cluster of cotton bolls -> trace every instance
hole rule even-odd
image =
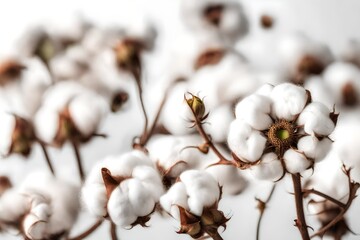
[[[6,176],[0,177],[0,232],[16,233],[26,239],[84,239],[106,221],[111,225],[110,233],[113,240],[117,240],[117,229],[131,229],[138,225],[146,228],[153,214],[158,214],[166,220],[169,215],[178,222],[178,233],[186,234],[195,239],[203,238],[222,239],[219,229],[226,229],[230,214],[221,210],[221,198],[239,195],[248,187],[263,181],[275,186],[284,178],[292,180],[297,214],[295,224],[304,240],[310,239],[305,213],[314,213],[322,227],[314,236],[328,235],[339,239],[350,231],[345,215],[356,196],[359,187],[360,153],[357,148],[360,143],[360,118],[358,106],[360,102],[360,41],[352,40],[336,56],[327,45],[301,33],[289,33],[277,36],[278,41],[273,42],[271,63],[257,62],[256,56],[251,56],[251,51],[241,51],[242,40],[247,37],[252,25],[242,4],[235,0],[181,0],[178,17],[181,25],[174,42],[158,44],[157,38],[165,39],[154,25],[143,19],[125,25],[100,26],[78,17],[67,19],[54,25],[37,26],[27,30],[10,52],[0,56],[0,154],[5,157],[16,154],[28,159],[35,144],[40,145],[50,173],[30,173],[19,186],[13,186]],[[139,105],[128,105],[138,107],[143,117],[144,126],[130,126],[137,129],[144,128],[122,143],[124,151],[103,155],[88,173],[84,168],[80,148],[96,137],[103,137],[102,141],[114,141],[111,131],[102,132],[101,125],[112,115],[122,110],[129,98],[138,99]],[[73,149],[81,182],[75,186],[59,178],[56,165],[47,152],[49,148],[65,148],[68,142]],[[98,222],[77,237],[71,237],[74,225],[81,211],[94,216]],[[264,15],[259,19],[265,32],[277,27],[272,16]],[[157,62],[163,64],[160,79],[146,79],[154,76],[158,70]],[[260,223],[267,203],[259,199]],[[114,124],[113,128],[122,128],[125,136],[132,129]],[[123,110],[121,117],[126,119],[129,115]],[[304,201],[310,208],[304,212]]]

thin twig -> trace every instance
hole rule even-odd
[[[335,218],[311,236],[311,238],[318,236],[322,237],[328,230],[342,220],[346,212],[347,212],[356,196],[357,190],[359,189],[360,185],[360,184],[351,180],[350,173],[351,169],[347,169],[343,166],[345,174],[347,175],[348,179],[349,197],[347,202],[345,206]]]
[[[299,173],[295,174],[292,174],[292,178],[294,190],[295,201],[296,205],[297,219],[295,220],[296,226],[297,226],[299,230],[303,240],[310,240],[310,237],[308,231],[308,226],[307,226],[304,212],[303,201],[303,193],[301,183],[301,177]]]
[[[118,240],[117,232],[116,229],[116,225],[112,222],[111,221],[110,229],[111,239],[114,240]]]
[[[48,153],[45,145],[43,144],[45,143],[41,143],[41,142],[39,143],[41,147],[45,158],[48,166],[52,174],[55,176],[55,172],[53,167]]]
[[[165,104],[167,98],[168,92],[167,90],[166,92],[159,107],[153,122],[149,129],[150,130],[145,130],[140,138],[140,144],[141,146],[145,146],[153,134],[155,130],[157,123],[161,115],[161,113]]]
[[[133,76],[134,76],[137,88],[139,97],[141,107],[144,118],[144,124],[143,131],[143,135],[146,134],[148,126],[148,116],[146,111],[144,102],[143,97],[142,85],[141,80],[141,64],[139,59],[138,66],[137,68],[132,70]]]
[[[274,184],[269,194],[267,199],[264,201],[259,200],[261,199],[257,199],[258,203],[259,203],[258,207],[260,211],[259,220],[258,218],[256,233],[256,240],[259,240],[260,238],[260,228],[262,220],[265,210],[267,207],[267,205],[271,199],[275,190],[276,186],[276,184]]]
[[[309,190],[304,190],[303,193],[304,195],[313,194],[320,196],[327,200],[328,200],[333,203],[342,208],[345,208],[346,206],[347,205],[343,203],[328,195],[314,189],[307,189]]]
[[[85,176],[82,164],[81,156],[79,151],[79,147],[77,143],[76,142],[72,142],[72,144],[75,155],[77,163],[79,175],[82,183],[83,182],[85,181]]]
[[[98,230],[98,228],[103,222],[103,220],[98,220],[97,222],[88,229],[82,233],[77,236],[76,236],[72,238],[68,238],[68,240],[81,240],[92,234],[97,228]]]
[[[193,109],[189,106],[190,110],[191,110],[194,117],[195,125],[198,132],[205,141],[205,142],[212,150],[217,156],[220,160],[219,162],[223,162],[228,161],[226,162],[231,162],[223,156],[213,143],[211,139],[210,139],[208,135],[205,131],[202,125],[202,123],[197,117]]]

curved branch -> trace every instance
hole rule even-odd
[[[259,200],[261,199],[256,199],[258,202],[258,208],[260,212],[259,218],[257,223],[256,236],[256,240],[259,240],[260,238],[260,228],[262,220],[265,210],[267,207],[267,205],[271,199],[276,188],[276,184],[273,185],[268,197],[265,201]]]

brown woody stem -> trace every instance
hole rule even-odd
[[[205,131],[203,127],[201,122],[197,119],[195,113],[194,115],[194,111],[193,114],[195,119],[195,123],[197,130],[201,136],[205,141],[206,144],[208,145],[221,161],[230,161],[223,156],[213,143],[211,139],[210,139],[208,135]]]
[[[84,182],[85,180],[85,176],[82,164],[81,156],[79,151],[79,147],[77,143],[76,142],[72,142],[72,144],[75,155],[77,163],[79,176],[80,176],[81,182]]]
[[[310,240],[310,237],[308,231],[308,226],[307,226],[304,212],[303,201],[303,193],[301,183],[301,177],[299,173],[295,174],[292,174],[292,179],[293,183],[295,200],[296,206],[297,217],[296,224],[299,230],[303,240]]]
[[[259,240],[260,238],[260,228],[262,220],[265,210],[267,207],[267,205],[271,199],[275,190],[276,186],[276,184],[273,185],[268,197],[265,201],[261,201],[260,199],[257,199],[259,204],[258,207],[260,211],[259,220],[258,218],[256,233],[256,240]]]
[[[112,221],[110,227],[110,231],[111,239],[114,240],[118,240],[117,232],[116,230],[116,226]]]
[[[88,229],[82,233],[77,236],[76,236],[72,238],[68,238],[68,240],[81,240],[92,234],[97,228],[98,230],[98,228],[103,222],[103,220],[98,220],[97,222]]]
[[[55,176],[55,172],[53,167],[48,153],[46,147],[43,143],[40,143],[40,145],[41,147],[45,158],[48,166],[52,174]]]

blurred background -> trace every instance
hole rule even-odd
[[[145,81],[152,82],[162,78],[166,70],[166,60],[160,57],[167,53],[165,46],[177,43],[182,28],[180,17],[180,0],[115,0],[100,1],[96,0],[71,0],[57,1],[35,0],[27,1],[14,0],[2,2],[0,8],[0,54],[9,50],[27,28],[40,24],[56,24],[71,21],[75,16],[79,16],[99,26],[125,24],[144,17],[157,28],[158,33],[153,56],[159,56],[159,62],[155,57],[147,64]],[[264,70],[272,65],[273,44],[283,35],[300,31],[305,33],[315,40],[327,44],[336,56],[350,39],[360,39],[360,33],[358,25],[360,21],[360,1],[356,0],[242,0],[242,4],[249,21],[249,34],[235,43],[235,48],[248,58],[250,62],[260,64]],[[95,139],[81,148],[86,172],[99,159],[107,155],[121,153],[131,148],[131,138],[141,132],[142,121],[137,98],[133,97],[125,111],[107,117],[100,131],[109,134],[107,139]],[[258,216],[255,197],[263,197],[268,194],[270,187],[269,183],[261,182],[244,191],[240,196],[228,197],[221,201],[221,209],[232,218],[222,236],[227,240],[244,239],[255,239],[255,227]],[[283,181],[277,189],[263,220],[261,239],[299,239],[298,231],[293,225],[295,214],[293,197],[290,193],[292,184]],[[119,230],[119,239],[189,239],[188,236],[177,235],[175,232],[178,228],[176,221],[169,219],[165,220],[156,215],[151,219],[149,228],[136,227],[131,230]],[[0,161],[0,173],[9,176],[15,184],[21,182],[28,173],[45,167],[40,147],[36,146],[29,159],[25,160],[21,157],[13,156]],[[77,183],[75,162],[72,150],[68,145],[61,149],[51,149],[50,154],[61,178]],[[351,229],[356,233],[360,233],[360,202],[356,200],[348,214]],[[89,225],[95,220],[83,213],[74,229],[74,235]],[[109,225],[105,224],[87,239],[108,239]],[[274,25],[271,30],[264,30],[260,23],[260,17],[265,14],[273,17]],[[0,239],[19,239],[8,235],[0,235]],[[360,239],[359,236],[349,234],[344,239]],[[311,226],[319,226],[310,218],[309,222]],[[137,96],[133,91],[129,96]]]

